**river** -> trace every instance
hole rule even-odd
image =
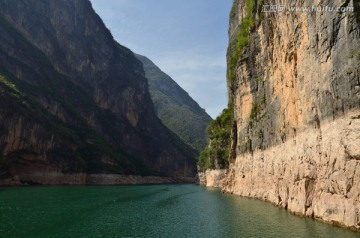
[[[229,237],[246,237],[252,238],[277,237],[321,237],[328,238],[334,237],[351,238],[360,237],[360,233],[347,230],[319,222],[309,218],[298,217],[272,205],[261,201],[223,194],[218,190],[195,185],[139,185],[137,186],[101,186],[17,187],[0,187],[0,236],[5,238],[12,237],[115,237],[188,237],[192,238]]]

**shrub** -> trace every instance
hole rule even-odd
[[[202,151],[198,159],[198,165],[204,170],[212,168],[215,168],[215,164],[217,164],[224,168],[227,168],[229,163],[229,157],[231,142],[231,131],[233,123],[233,108],[230,104],[229,107],[223,110],[221,114],[213,121],[208,125],[207,130],[209,137],[208,146]]]

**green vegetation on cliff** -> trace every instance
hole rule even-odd
[[[224,109],[221,115],[220,115],[208,126],[207,131],[209,135],[209,139],[208,144],[204,151],[202,151],[198,160],[198,166],[203,170],[220,167],[221,168],[226,168],[229,164],[231,141],[231,132],[233,125],[233,103],[231,95],[228,108]],[[242,20],[229,44],[228,51],[228,63],[227,82],[229,91],[228,94],[232,95],[234,91],[234,87],[236,76],[235,69],[239,60],[242,56],[244,48],[249,44],[249,36],[250,30],[254,27],[255,23],[254,16],[255,4],[255,0],[246,0],[245,11],[245,16]],[[230,19],[235,18],[238,11],[237,3],[235,0],[230,13]],[[262,5],[262,0],[258,5]]]
[[[234,37],[231,41],[229,45],[228,52],[229,56],[228,69],[228,83],[230,87],[230,90],[233,90],[233,86],[235,79],[235,68],[239,59],[242,57],[243,49],[248,45],[249,41],[249,32],[253,26],[254,26],[255,22],[253,18],[253,13],[255,6],[254,0],[246,0],[246,4],[245,11],[246,15],[238,27]],[[236,8],[234,3],[232,10],[230,14],[231,18],[235,17]]]
[[[233,119],[234,115],[233,111],[232,106],[227,107],[229,108],[224,109],[220,115],[213,121],[209,125],[207,128],[207,131],[209,135],[208,144],[206,148],[202,151],[198,160],[198,166],[203,170],[217,168],[227,168],[229,164],[229,160],[231,141],[230,134],[231,136],[231,130],[233,126]]]
[[[223,110],[222,114],[208,126],[207,131],[209,135],[209,139],[207,147],[201,154],[198,160],[198,165],[201,169],[222,168],[228,167],[230,155],[231,141],[231,131],[233,127],[233,97],[235,89],[236,73],[235,69],[236,69],[238,62],[243,56],[244,50],[248,45],[250,32],[255,26],[256,22],[256,15],[255,13],[260,11],[264,2],[263,0],[258,1],[252,0],[245,0],[245,14],[232,37],[228,49],[228,64],[227,79],[229,99],[229,104],[228,108]],[[257,117],[263,101],[262,100],[254,103],[251,110],[250,122],[254,121]],[[235,18],[239,9],[238,1],[234,1],[230,14],[230,21],[238,21]],[[262,77],[258,76],[253,79],[258,83],[263,81]],[[252,142],[248,140],[244,142],[245,148]],[[260,13],[260,22],[264,15]]]
[[[195,149],[199,153],[203,150],[206,144],[207,137],[206,128],[208,124],[212,121],[211,117],[207,114],[205,110],[200,107],[197,102],[192,99],[189,94],[178,85],[171,77],[166,74],[151,61],[147,57],[139,55],[135,55],[143,64],[145,72],[145,75],[148,80],[150,96],[154,104],[156,114],[163,123],[165,125],[177,135],[185,142]]]

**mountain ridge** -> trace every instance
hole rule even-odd
[[[150,94],[155,107],[155,111],[157,115],[167,127],[173,131],[199,152],[205,147],[207,139],[206,127],[212,120],[203,108],[201,108],[197,102],[168,75],[165,73],[149,59],[143,55],[136,54],[136,57],[144,64],[145,75],[148,80]]]

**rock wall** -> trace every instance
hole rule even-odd
[[[198,173],[198,184],[207,186],[208,187],[213,187],[222,188],[224,185],[225,180],[228,169],[209,169],[204,172],[202,172]]]
[[[360,229],[360,111],[347,114],[336,120],[323,123],[322,129],[310,128],[297,135],[297,137],[265,150],[256,150],[252,153],[238,155],[235,163],[230,166],[229,173],[224,184],[223,191],[247,197],[251,197],[264,200],[285,208],[292,212],[299,214],[322,219],[329,222],[340,224],[358,229]]]
[[[228,82],[229,90],[229,100],[233,103],[237,136],[231,140],[237,145],[233,150],[237,157],[230,166],[223,191],[249,197],[257,198],[274,203],[298,214],[315,217],[327,221],[360,230],[360,189],[359,185],[360,161],[360,121],[360,3],[356,1],[292,1],[275,0],[270,3],[274,6],[286,6],[283,12],[262,12],[265,1],[235,0],[230,20],[229,32],[230,44],[228,52],[229,75],[234,74],[233,80]],[[316,11],[307,12],[300,9],[310,9],[314,6],[343,7],[348,9],[344,12]],[[236,47],[243,45],[235,66],[231,67]],[[291,10],[290,7],[298,7],[299,10]]]
[[[195,177],[195,151],[164,126],[155,114],[142,64],[129,49],[117,43],[98,15],[93,11],[90,0],[51,0],[37,1],[3,0],[0,5],[0,179],[8,180],[15,176],[27,183],[49,183],[46,177],[40,182],[37,175],[51,170],[63,175],[76,173],[97,174],[124,174]]]

